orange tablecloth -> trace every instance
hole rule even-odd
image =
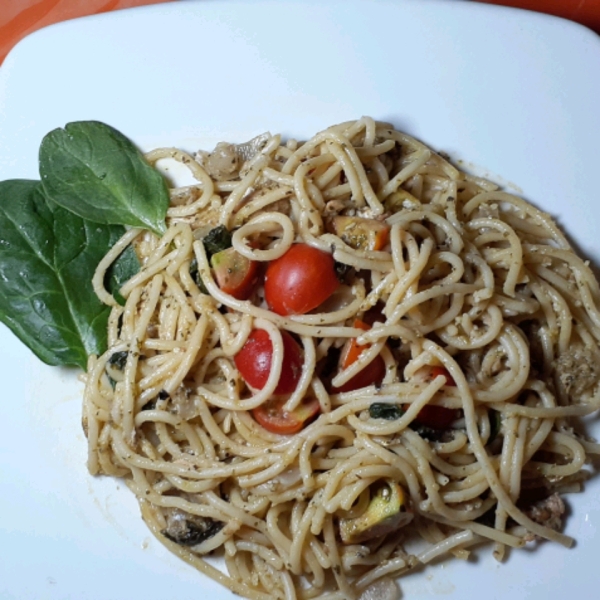
[[[173,0],[0,0],[0,64],[14,44],[30,32],[52,23],[76,17],[136,6],[154,4]],[[514,6],[545,12],[577,21],[595,30],[600,33],[600,0],[479,0],[487,3]]]
[[[486,3],[503,5],[517,7],[546,13],[558,16],[578,22],[600,33],[600,0],[478,0]]]
[[[143,5],[155,4],[171,0],[0,0],[0,64],[10,49],[21,39],[35,30],[53,23],[77,17],[115,10]]]

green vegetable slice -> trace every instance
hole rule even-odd
[[[490,435],[487,443],[490,444],[496,439],[499,434],[501,430],[502,424],[502,416],[500,412],[493,409],[489,409],[488,413],[488,417],[490,422]]]
[[[394,404],[384,403],[380,403],[374,402],[369,407],[369,416],[372,418],[379,418],[389,420],[397,420],[405,413],[401,407]]]
[[[104,284],[106,289],[110,292],[119,304],[124,305],[126,300],[121,296],[119,291],[121,286],[129,279],[140,270],[140,262],[134,249],[131,245],[126,248],[112,264],[109,268],[106,273]],[[106,248],[106,254],[111,248]]]
[[[208,260],[214,255],[232,246],[232,233],[223,225],[219,225],[210,230],[202,240]]]
[[[94,270],[109,248],[121,237],[125,230],[122,226],[92,223],[47,200],[44,196],[40,182],[27,180],[9,180],[0,183],[0,319],[43,361],[51,365],[77,365],[85,370],[88,355],[102,353],[107,347],[107,322],[110,308],[102,304],[93,291],[91,280]],[[123,270],[117,277],[125,279],[132,275]]]
[[[54,202],[85,219],[104,224],[116,224],[147,228],[160,235],[166,230],[165,217],[169,202],[169,195],[166,183],[161,174],[148,164],[140,152],[129,139],[112,127],[97,121],[81,121],[67,124],[64,129],[55,129],[46,135],[41,144],[39,154],[39,169],[46,196]]]

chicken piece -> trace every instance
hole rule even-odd
[[[555,364],[555,370],[558,376],[560,383],[569,397],[576,403],[582,394],[597,384],[600,377],[600,367],[596,356],[591,349],[583,347],[575,347],[560,355]]]
[[[208,517],[201,517],[188,514],[178,509],[166,509],[166,513],[167,527],[161,531],[161,534],[180,545],[190,547],[195,546],[215,535],[226,525],[220,521],[216,521]]]
[[[546,498],[535,503],[525,512],[533,521],[551,529],[559,532],[563,526],[563,516],[567,510],[564,502],[558,493],[554,493]],[[530,541],[537,538],[537,536],[532,535],[527,538]]]
[[[231,179],[237,176],[240,166],[239,158],[234,145],[220,141],[211,153],[205,157],[204,165],[211,177],[217,181],[223,181]]]
[[[223,142],[219,142],[212,152],[198,151],[195,157],[197,161],[204,167],[212,178],[217,181],[226,181],[234,179],[239,176],[245,162],[251,159],[264,148],[271,137],[269,133],[264,133],[242,144],[234,144]]]

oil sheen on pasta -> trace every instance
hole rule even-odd
[[[123,477],[138,499],[146,525],[171,551],[243,597],[357,599],[367,592],[394,599],[398,577],[440,556],[468,557],[474,545],[487,540],[499,561],[509,549],[547,539],[569,546],[573,541],[562,533],[563,493],[579,491],[588,474],[586,460],[600,446],[574,432],[573,422],[599,408],[600,289],[586,262],[577,256],[554,222],[531,204],[459,169],[422,143],[384,123],[364,118],[330,127],[303,144],[269,135],[239,146],[224,144],[193,156],[174,148],[159,149],[146,156],[152,165],[178,161],[187,166],[198,183],[172,190],[167,233],[162,237],[131,229],[102,263],[94,279],[98,296],[113,307],[109,328],[109,351],[88,361],[83,419],[89,443],[89,472]],[[301,242],[332,256],[339,281],[329,300],[304,315],[281,315],[269,310],[264,298],[264,268]],[[294,412],[308,400],[319,405],[295,434],[275,434],[256,422],[256,409],[272,401],[284,357],[283,336],[290,334],[300,351],[301,370],[295,391],[278,399],[277,410]],[[202,239],[218,225],[231,232],[234,252],[260,264],[249,298],[241,301],[219,288]],[[262,390],[248,386],[234,360],[255,330],[265,330],[272,347],[271,373]],[[132,242],[144,268],[120,290],[127,303],[121,308],[102,287],[104,269]],[[366,387],[345,385],[377,360],[384,366],[379,379]],[[213,553],[224,557],[226,573],[202,558]],[[354,360],[343,364],[348,344],[354,344]],[[367,225],[366,235],[351,235],[356,224]],[[369,236],[382,228],[386,235],[374,244]]]

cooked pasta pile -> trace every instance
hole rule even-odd
[[[161,240],[144,230],[129,230],[98,268],[94,281],[99,297],[113,307],[109,327],[109,351],[89,360],[83,412],[91,473],[123,477],[138,499],[148,528],[174,553],[243,597],[357,599],[375,585],[393,596],[396,578],[443,555],[466,558],[474,545],[490,540],[496,558],[541,538],[569,545],[573,541],[562,532],[563,493],[579,491],[587,475],[586,457],[600,450],[573,422],[600,408],[600,289],[587,263],[578,257],[550,217],[522,199],[461,171],[425,145],[388,125],[366,118],[330,127],[303,144],[267,135],[240,146],[225,144],[193,156],[169,147],[146,155],[151,164],[184,163],[198,182],[172,191],[167,231]],[[335,290],[325,302],[303,314],[276,313],[265,299],[264,269],[301,244],[318,250],[334,264]],[[247,299],[238,299],[220,287],[205,239],[214,230],[230,232],[233,251],[259,267]],[[235,361],[257,329],[265,332],[271,352],[266,381],[259,385],[248,382]],[[143,267],[120,291],[126,301],[123,307],[102,287],[105,271],[124,248],[133,243]],[[294,433],[273,431],[257,417],[262,406],[268,417],[300,413],[309,400],[313,406]],[[290,337],[301,359],[294,387],[282,395],[277,387],[289,360],[285,340]],[[380,376],[362,388],[355,378],[380,364]],[[202,558],[212,553],[224,556],[227,575]],[[354,344],[354,358],[347,361],[349,345]]]

